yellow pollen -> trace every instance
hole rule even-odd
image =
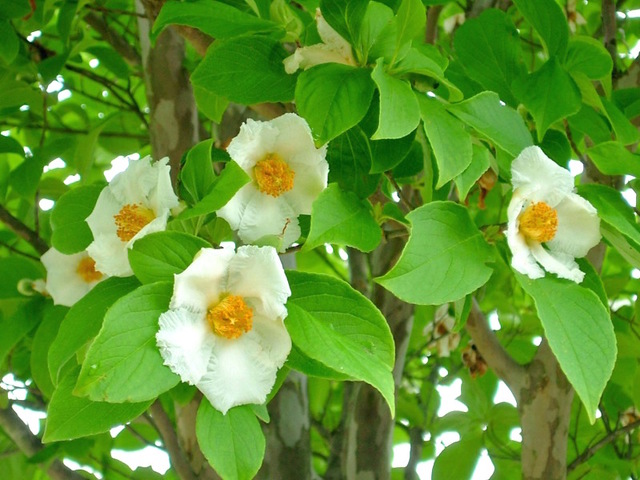
[[[556,233],[558,225],[558,220],[557,211],[544,202],[538,202],[530,205],[522,212],[518,218],[519,224],[519,231],[527,238],[539,242],[547,242],[553,239]]]
[[[103,274],[95,269],[95,261],[89,257],[84,257],[79,263],[76,270],[79,276],[87,283],[91,283],[99,280],[102,278]]]
[[[254,173],[258,187],[260,191],[274,197],[277,197],[293,188],[295,172],[289,166],[280,156],[274,153],[268,153],[265,158],[256,163],[254,169]]]
[[[228,295],[221,300],[218,304],[208,310],[207,315],[207,320],[211,328],[216,335],[229,339],[237,339],[243,334],[249,332],[252,328],[253,311],[245,302],[241,296],[233,295]]]
[[[114,215],[115,223],[117,227],[117,235],[121,240],[126,242],[130,240],[145,226],[155,219],[155,215],[152,210],[137,204],[127,204],[120,210],[118,214]]]

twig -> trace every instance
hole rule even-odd
[[[613,62],[613,66],[612,77],[617,77],[619,72],[618,69],[618,59],[616,35],[617,31],[616,18],[616,4],[615,0],[602,0],[601,14],[603,30],[603,39],[604,45],[611,57]]]
[[[489,365],[495,372],[508,386],[514,395],[518,403],[520,391],[526,378],[526,368],[515,361],[507,351],[503,347],[491,329],[484,315],[480,309],[474,298],[470,314],[465,327],[480,352]]]
[[[7,409],[0,408],[0,426],[17,447],[28,457],[32,457],[43,449],[41,442],[20,419],[10,405]],[[82,480],[85,478],[64,465],[60,459],[54,459],[47,469],[48,475],[55,480]]]
[[[95,11],[106,13],[111,13],[117,15],[125,15],[146,18],[146,15],[133,11],[124,10],[118,9],[111,9],[103,7],[92,5],[85,5],[85,8]]]
[[[595,444],[587,449],[575,459],[571,463],[567,468],[567,471],[570,472],[576,468],[576,467],[590,459],[595,453],[613,441],[621,435],[629,432],[640,426],[640,419],[618,429],[611,431]]]
[[[405,197],[403,190],[399,185],[393,176],[389,173],[385,174],[393,186],[395,188],[402,203],[409,211],[413,210],[415,208],[411,202]]]
[[[427,15],[427,21],[425,33],[425,43],[430,44],[434,44],[437,36],[438,28],[437,30],[439,16],[443,9],[443,5],[435,5],[428,8]]]
[[[108,43],[109,43],[128,65],[136,67],[141,65],[141,58],[139,54],[127,40],[115,30],[107,24],[103,15],[99,15],[94,12],[89,12],[83,19]]]
[[[148,140],[148,135],[136,134],[125,132],[106,132],[105,131],[101,132],[101,137],[108,137],[131,138],[143,140]],[[66,127],[53,127],[49,126],[48,130],[52,132],[74,134],[85,135],[90,133],[90,130],[86,129],[77,129]],[[6,122],[0,125],[7,128],[28,129],[32,130],[33,129],[39,130],[44,127],[40,124],[28,124],[24,125],[8,122]]]
[[[6,225],[11,230],[30,244],[38,253],[43,254],[49,249],[49,246],[40,238],[36,232],[32,230],[9,212],[4,206],[0,205],[0,221]]]
[[[161,436],[170,458],[171,462],[181,480],[196,480],[196,477],[182,451],[178,439],[175,429],[158,399],[151,405],[150,409],[154,422]]]
[[[26,252],[24,252],[10,245],[5,242],[0,241],[0,247],[4,247],[5,248],[11,252],[25,257],[36,261],[39,261],[39,257],[37,257]]]

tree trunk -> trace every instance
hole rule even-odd
[[[522,465],[523,479],[557,480],[566,478],[568,434],[572,402],[574,391],[560,367],[545,339],[541,345],[533,361],[529,364],[524,387],[520,391],[518,406],[522,425]]]

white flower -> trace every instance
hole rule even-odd
[[[86,251],[70,255],[66,255],[53,248],[51,248],[41,256],[41,261],[47,271],[47,275],[45,287],[56,305],[72,306],[85,295],[98,283],[107,277],[95,268],[95,262]]]
[[[95,261],[98,270],[108,275],[123,277],[133,275],[128,259],[128,249],[132,247],[135,241],[150,233],[165,230],[170,209],[178,205],[178,200],[172,189],[167,157],[153,163],[148,156],[142,159],[130,161],[127,170],[115,176],[107,187],[102,190],[93,211],[86,220],[92,232],[94,240],[88,247],[88,252]]]
[[[297,48],[294,53],[283,61],[286,73],[292,74],[301,68],[305,70],[315,65],[327,63],[338,63],[355,66],[356,62],[352,52],[351,45],[342,37],[326,22],[319,9],[316,9],[316,17],[317,29],[323,43],[304,47]]]
[[[575,259],[586,255],[600,240],[599,219],[596,209],[587,201],[573,192],[574,180],[570,173],[548,158],[538,146],[525,148],[512,164],[512,182],[514,189],[513,195],[507,211],[508,223],[506,234],[508,244],[513,254],[512,265],[515,270],[534,279],[545,276],[540,264],[546,271],[556,274],[560,277],[579,283],[583,280],[584,274],[579,268]]]
[[[316,148],[308,125],[304,119],[293,113],[289,113],[267,122],[249,120],[241,127],[240,132],[230,143],[227,150],[231,157],[250,177],[251,181],[240,189],[236,194],[217,214],[227,221],[245,243],[271,242],[277,239],[279,250],[283,251],[300,237],[299,214],[311,214],[312,203],[327,185],[328,165],[325,159],[326,147]]]
[[[194,385],[204,394],[214,407],[224,413],[234,406],[252,403],[263,403],[274,384],[277,370],[283,365],[291,349],[291,340],[282,320],[288,315],[285,304],[291,292],[283,269],[274,247],[243,246],[237,250],[204,248],[198,253],[193,262],[185,271],[175,276],[174,291],[169,310],[161,315],[159,321],[160,328],[156,338],[164,363],[184,381]]]
[[[455,324],[455,318],[448,313],[449,304],[445,304],[438,308],[435,314],[433,322],[427,324],[424,330],[425,336],[433,338],[428,345],[429,349],[436,349],[439,357],[449,357],[451,351],[458,347],[460,340],[460,333],[451,331]]]

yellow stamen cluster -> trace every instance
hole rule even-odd
[[[132,239],[141,229],[155,219],[155,213],[150,209],[137,204],[127,204],[120,210],[118,214],[114,215],[115,223],[117,227],[117,235],[121,240],[126,242]]]
[[[293,188],[295,172],[290,167],[280,156],[274,153],[270,153],[263,159],[256,163],[254,170],[256,182],[260,191],[274,197],[277,197]]]
[[[253,311],[245,302],[241,296],[233,295],[228,295],[222,299],[219,303],[211,308],[207,312],[207,320],[212,330],[217,335],[229,339],[237,339],[243,334],[249,332],[252,328]]]
[[[530,205],[522,212],[518,218],[519,224],[519,231],[527,238],[539,242],[548,242],[554,238],[558,227],[558,220],[557,211],[544,202],[538,202]]]
[[[102,278],[103,274],[95,269],[95,261],[89,257],[85,257],[79,262],[76,270],[79,276],[87,283],[91,283],[99,280]]]

